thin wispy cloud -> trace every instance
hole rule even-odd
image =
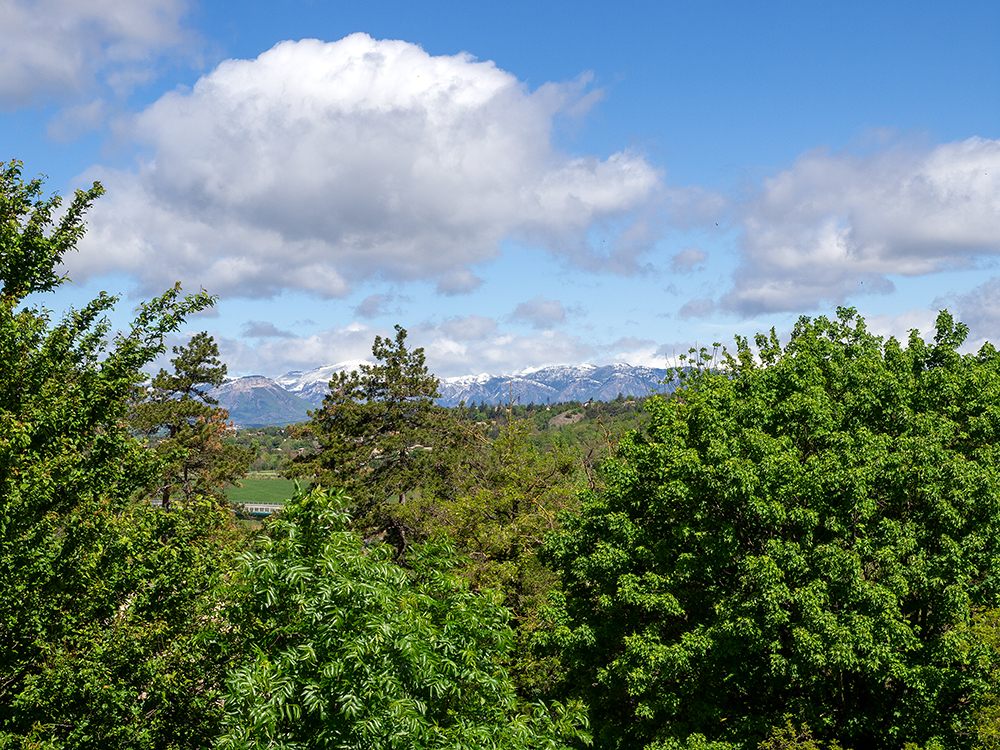
[[[496,333],[498,329],[497,322],[491,318],[478,315],[469,315],[447,319],[436,328],[446,337],[455,341],[476,341],[485,339]]]
[[[273,323],[264,321],[247,321],[243,327],[243,336],[250,338],[284,338],[293,337],[295,334],[291,332],[278,329]]]
[[[566,321],[566,312],[560,301],[548,299],[542,296],[538,296],[517,305],[509,317],[513,322],[526,322],[536,329],[547,329]]]
[[[390,305],[395,301],[395,295],[386,293],[370,295],[363,300],[359,305],[354,308],[355,312],[358,316],[366,319],[370,319],[383,316],[389,314],[390,310]]]
[[[697,245],[689,247],[685,247],[681,252],[674,255],[671,259],[671,270],[675,273],[690,273],[698,268],[708,257],[707,253],[703,251]]]
[[[714,301],[710,298],[699,298],[690,300],[681,306],[678,314],[683,319],[710,317],[715,311],[716,307]]]

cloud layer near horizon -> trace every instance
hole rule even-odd
[[[552,329],[522,334],[501,328],[494,319],[476,314],[409,326],[407,343],[410,348],[424,347],[429,370],[441,378],[487,372],[494,375],[511,374],[546,366],[587,361],[602,362],[628,362],[636,365],[665,366],[672,352],[687,351],[688,343],[659,345],[652,340],[625,338],[606,344],[585,341],[583,337]],[[261,374],[274,377],[286,372],[351,361],[371,359],[372,341],[376,335],[392,337],[393,333],[389,328],[356,322],[344,327],[334,326],[306,336],[287,335],[268,322],[248,321],[245,327],[264,335],[252,346],[238,339],[215,334],[223,358],[232,373]],[[186,340],[186,336],[172,339],[171,344]]]
[[[586,78],[563,84],[545,84],[532,93],[512,75],[466,54],[433,57],[415,45],[400,41],[378,41],[360,33],[332,43],[309,40],[281,43],[253,60],[226,60],[191,89],[167,94],[135,117],[128,135],[146,149],[144,159],[134,173],[96,167],[82,177],[102,180],[109,192],[90,213],[90,230],[78,256],[66,259],[71,275],[83,279],[116,270],[138,278],[142,294],[156,292],[179,278],[219,294],[266,298],[284,289],[304,290],[326,297],[346,296],[354,283],[368,279],[433,280],[445,294],[468,292],[480,283],[472,267],[499,254],[499,243],[512,238],[539,246],[583,267],[626,274],[639,269],[637,258],[650,244],[649,224],[662,175],[640,155],[623,151],[606,158],[564,156],[552,147],[553,118],[583,112],[601,93],[588,90]],[[588,234],[603,227],[610,235],[611,252],[597,254],[587,242]]]

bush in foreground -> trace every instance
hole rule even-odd
[[[350,529],[349,500],[340,492],[316,489],[307,495],[300,492],[271,523],[269,531],[242,559],[242,584],[245,588],[242,633],[257,647],[255,656],[233,675],[226,703],[228,729],[219,746],[228,750],[255,748],[467,748],[471,750],[560,748],[585,737],[583,713],[578,705],[518,705],[511,680],[500,665],[509,652],[512,634],[498,597],[471,593],[464,578],[452,573],[448,550],[434,545],[414,545],[407,551],[407,568],[394,562],[390,544],[369,544]]]

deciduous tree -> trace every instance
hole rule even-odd
[[[104,313],[117,301],[106,293],[52,325],[49,314],[28,296],[53,290],[64,281],[56,268],[84,232],[83,213],[102,192],[100,185],[78,192],[59,219],[59,196],[44,197],[41,179],[24,180],[20,162],[0,163],[0,467],[0,747],[203,747],[215,733],[219,718],[216,650],[222,636],[213,616],[232,524],[213,513],[159,513],[137,499],[136,492],[158,476],[157,458],[133,437],[125,420],[132,389],[144,378],[140,370],[163,351],[163,337],[178,328],[186,315],[213,303],[206,293],[183,298],[178,287],[141,306],[130,330],[113,337]]]
[[[752,748],[789,713],[795,725],[807,724],[817,742],[836,740],[854,749],[901,748],[908,742],[966,748],[971,740],[975,703],[990,675],[966,626],[976,608],[997,607],[1000,589],[1000,355],[988,344],[972,355],[958,353],[968,329],[941,312],[932,343],[912,332],[906,346],[870,334],[853,310],[841,310],[837,320],[802,318],[784,347],[775,336],[758,336],[756,357],[744,339],[719,365],[678,371],[682,384],[674,398],[653,397],[645,404],[652,417],[647,432],[623,439],[607,485],[546,547],[547,560],[561,573],[565,599],[551,637],[563,645],[572,680],[590,704],[600,747],[683,747],[691,737]]]
[[[448,550],[438,545],[412,545],[404,568],[395,562],[389,545],[367,543],[351,528],[350,501],[342,492],[317,489],[294,498],[255,547],[241,558],[246,607],[241,632],[257,642],[256,657],[233,673],[226,708],[230,724],[218,746],[227,750],[269,747],[296,748],[475,748],[479,750],[561,748],[585,736],[584,715],[578,705],[519,705],[510,680],[500,664],[509,651],[512,634],[507,624],[508,614],[494,593],[472,594],[465,579],[448,570],[453,565]]]

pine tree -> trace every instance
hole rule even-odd
[[[320,453],[299,460],[289,473],[294,476],[310,477],[321,486],[343,486],[354,500],[359,523],[373,532],[390,529],[394,544],[405,547],[407,530],[392,507],[406,504],[413,493],[448,496],[456,480],[455,464],[460,453],[455,449],[469,439],[447,411],[433,403],[438,396],[438,379],[428,371],[422,347],[409,351],[406,346],[406,330],[397,325],[395,339],[375,337],[372,351],[376,364],[363,365],[356,371],[338,373],[330,382],[330,392],[305,429],[320,443]]]
[[[151,380],[149,388],[133,409],[132,426],[139,433],[147,437],[165,462],[163,471],[154,492],[164,508],[169,508],[176,497],[189,501],[196,494],[214,497],[221,502],[225,501],[224,487],[244,476],[255,455],[255,451],[230,444],[225,439],[233,430],[227,410],[218,407],[218,401],[210,396],[210,387],[217,387],[225,381],[227,367],[219,358],[218,345],[206,331],[193,336],[187,346],[173,346],[173,373],[163,369]]]

